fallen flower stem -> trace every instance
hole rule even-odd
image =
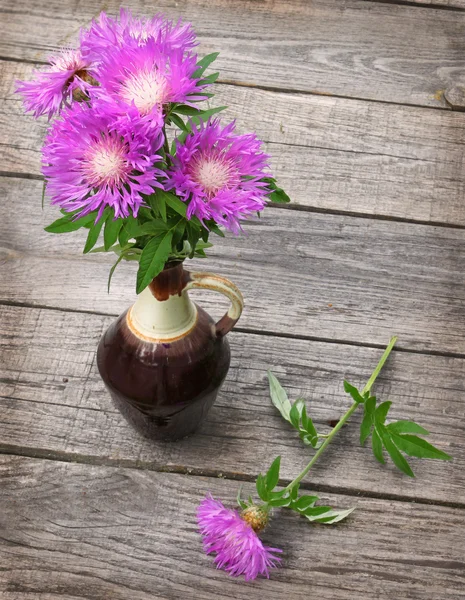
[[[283,491],[289,491],[304,478],[323,453],[334,437],[337,433],[349,419],[356,410],[360,403],[355,401],[327,436],[325,440],[307,465],[298,476],[285,487]],[[391,352],[397,340],[397,337],[393,337],[384,352],[376,367],[362,391],[362,395],[367,393],[369,393]]]

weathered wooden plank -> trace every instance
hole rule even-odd
[[[212,568],[211,559],[203,554],[195,517],[196,506],[208,490],[233,506],[238,483],[207,478],[162,474],[145,471],[53,462],[0,456],[0,494],[2,530],[0,592],[4,600],[55,599],[89,599],[135,600],[193,598],[197,600],[283,598],[303,599],[316,595],[323,600],[393,599],[454,600],[465,597],[463,553],[464,511],[451,508],[333,495],[324,499],[338,506],[356,505],[357,509],[347,522],[333,527],[313,526],[292,514],[281,514],[264,533],[265,542],[284,549],[282,568],[273,571],[271,578],[247,584]],[[245,493],[252,489],[246,484]]]
[[[193,468],[202,472],[233,472],[240,476],[254,476],[268,465],[274,455],[282,455],[282,476],[290,479],[302,469],[310,453],[276,412],[269,399],[266,371],[270,367],[279,376],[293,400],[302,395],[308,400],[309,411],[321,431],[329,430],[328,422],[340,416],[350,404],[342,388],[343,377],[362,386],[381,355],[381,350],[234,332],[230,337],[233,357],[231,371],[216,403],[200,432],[189,439],[173,444],[152,444],[134,433],[113,407],[96,368],[95,351],[100,337],[113,319],[109,317],[30,308],[2,306],[0,310],[1,321],[0,364],[0,445],[16,446],[22,452],[51,451],[93,456],[103,460],[144,461],[158,468]],[[337,486],[357,492],[361,490],[450,502],[462,502],[465,482],[465,385],[463,379],[465,360],[395,352],[376,386],[379,397],[393,400],[392,419],[413,418],[431,431],[432,440],[454,457],[453,462],[429,461],[412,461],[418,480],[410,480],[390,467],[380,467],[369,450],[360,448],[358,440],[361,414],[344,431],[312,477],[313,483]]]
[[[208,262],[194,261],[188,268],[209,270],[223,274],[236,282],[245,294],[246,310],[240,322],[242,327],[275,332],[373,344],[384,344],[392,334],[400,334],[403,348],[463,353],[465,349],[465,284],[463,276],[465,230],[268,208],[261,219],[247,224],[248,236],[219,238]],[[122,312],[134,299],[135,264],[124,264],[116,270],[110,295],[106,290],[108,271],[115,258],[107,255],[81,256],[85,235],[81,232],[59,236],[43,233],[42,228],[58,214],[48,207],[42,214],[40,206],[42,182],[3,177],[2,185],[8,207],[18,206],[19,198],[23,211],[7,210],[0,221],[0,237],[3,247],[0,268],[0,297],[9,301],[115,314]],[[207,309],[219,311],[220,297],[205,291],[197,296]]]
[[[443,91],[448,87],[464,81],[463,62],[465,43],[463,32],[465,17],[461,12],[429,9],[421,10],[417,7],[366,2],[329,0],[290,0],[285,3],[269,1],[262,2],[217,0],[213,2],[161,0],[154,9],[142,0],[130,0],[125,4],[137,12],[165,11],[174,18],[181,16],[192,22],[198,32],[203,52],[222,51],[218,63],[223,79],[237,83],[412,104],[444,107]],[[58,46],[74,41],[79,27],[86,25],[100,10],[92,0],[78,2],[56,0],[31,3],[27,0],[18,0],[11,11],[9,1],[3,0],[4,12],[0,32],[0,56],[41,61]],[[117,0],[111,0],[101,6],[110,13],[116,13],[121,5]]]
[[[465,114],[460,113],[310,95],[270,92],[252,88],[218,85],[215,103],[230,106],[224,117],[235,118],[241,131],[257,130],[258,135],[267,143],[267,149],[272,156],[272,167],[281,184],[291,196],[294,204],[319,208],[465,225],[464,183],[465,179]],[[3,171],[40,175],[40,150],[46,125],[45,121],[34,122],[31,117],[23,115],[20,99],[14,93],[14,81],[29,79],[34,65],[0,60],[0,96],[6,99],[0,109],[0,164]]]

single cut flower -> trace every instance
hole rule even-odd
[[[261,143],[254,134],[238,135],[234,133],[234,121],[222,129],[219,120],[204,122],[182,143],[177,142],[176,155],[172,158],[173,166],[168,173],[167,189],[174,189],[181,199],[188,203],[187,215],[190,219],[194,214],[203,222],[213,219],[219,224],[236,233],[241,230],[239,220],[263,209],[267,201],[266,195],[270,193],[266,183],[261,180],[267,176],[268,156],[261,151]]]
[[[105,12],[101,13],[98,19],[93,21],[89,29],[81,33],[81,49],[84,55],[91,60],[97,62],[101,59],[102,54],[111,51],[116,47],[122,46],[127,38],[132,38],[140,45],[144,45],[148,39],[152,38],[159,42],[166,43],[169,47],[186,51],[193,49],[197,44],[195,33],[190,23],[175,22],[167,19],[164,15],[158,14],[151,18],[142,18],[134,17],[129,9],[120,8],[119,20],[108,16]]]
[[[207,554],[216,553],[214,560],[217,567],[224,570],[233,576],[243,575],[246,581],[254,579],[259,575],[263,575],[269,578],[270,569],[275,568],[281,559],[273,554],[282,552],[282,550],[264,546],[253,527],[256,517],[251,520],[246,514],[244,518],[237,511],[225,508],[221,502],[209,495],[200,503],[197,513],[197,518],[203,540],[204,549]]]
[[[36,118],[45,114],[50,118],[59,112],[63,105],[71,104],[73,93],[80,92],[85,96],[89,88],[96,84],[88,61],[84,60],[79,50],[69,49],[63,51],[60,55],[54,56],[49,59],[50,66],[47,70],[34,72],[35,79],[31,81],[17,82],[16,92],[22,95],[26,112],[31,110]]]
[[[43,171],[47,184],[47,190],[52,198],[52,204],[57,204],[67,212],[78,211],[77,216],[83,216],[97,209],[99,219],[107,205],[113,209],[115,217],[126,217],[132,213],[135,217],[144,201],[141,194],[151,194],[154,187],[163,187],[158,178],[165,174],[153,164],[163,159],[154,153],[163,142],[160,135],[156,145],[153,139],[149,141],[135,129],[134,124],[118,129],[110,115],[98,114],[85,103],[76,104],[64,110],[60,118],[55,121],[47,136],[43,150]]]
[[[95,70],[100,86],[93,89],[93,96],[102,110],[110,110],[112,113],[141,119],[141,124],[147,128],[162,127],[164,123],[164,107],[172,102],[189,104],[205,99],[201,92],[204,86],[198,86],[199,79],[192,77],[197,68],[195,55],[184,54],[182,49],[172,47],[150,37],[142,47],[133,39],[128,38],[124,45],[105,55]]]

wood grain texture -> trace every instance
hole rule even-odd
[[[293,204],[332,210],[381,215],[417,220],[465,225],[464,183],[465,179],[465,114],[461,113],[309,95],[273,92],[229,85],[216,85],[215,105],[229,105],[224,117],[237,119],[240,132],[256,130],[259,137],[266,142],[266,150],[270,153],[273,172],[292,199]],[[19,96],[14,94],[15,80],[30,80],[34,66],[29,64],[0,61],[0,96],[5,99],[0,109],[0,163],[2,171],[40,175],[40,153],[46,126],[46,120],[36,121],[24,115]]]
[[[447,87],[464,82],[463,58],[465,49],[464,27],[465,15],[460,12],[348,0],[288,0],[284,2],[272,0],[257,2],[250,0],[208,2],[204,0],[160,0],[155,7],[145,0],[130,0],[124,4],[138,13],[153,14],[154,10],[166,12],[174,18],[181,17],[193,23],[198,33],[202,52],[222,51],[218,63],[223,81],[322,94],[331,94],[399,103],[443,107],[447,106],[441,94]],[[112,0],[97,6],[93,0],[61,0],[41,1],[17,0],[12,11],[10,0],[2,0],[3,14],[0,32],[0,55],[18,59],[43,60],[58,47],[75,41],[79,28],[86,25],[103,9],[114,14],[119,10],[120,1]]]
[[[72,464],[19,458],[0,458],[0,519],[2,523],[0,591],[3,600],[52,600],[101,599],[122,600],[176,599],[201,600],[266,598],[276,600],[286,597],[301,600],[316,596],[322,600],[391,600],[395,598],[425,600],[456,600],[465,597],[463,560],[465,525],[464,510],[325,494],[324,501],[340,507],[356,505],[357,509],[348,521],[335,526],[312,526],[293,514],[281,513],[262,535],[267,544],[283,548],[283,566],[272,572],[271,579],[261,579],[247,584],[213,568],[210,558],[203,554],[195,517],[197,503],[209,491],[234,506],[238,483],[207,478],[152,473],[145,471]],[[244,492],[252,491],[251,485],[246,485]]]
[[[268,208],[260,220],[248,223],[246,236],[226,236],[211,250],[208,263],[199,260],[190,262],[187,268],[217,272],[235,281],[245,294],[246,308],[239,326],[262,331],[384,345],[392,334],[400,334],[403,348],[465,353],[465,282],[463,276],[465,257],[465,230]],[[134,300],[135,263],[125,264],[116,269],[111,294],[107,294],[107,276],[114,257],[110,255],[82,255],[85,235],[81,232],[59,236],[46,233],[41,228],[57,217],[57,211],[48,207],[42,212],[40,206],[42,182],[4,177],[1,183],[7,206],[13,206],[21,198],[23,209],[20,220],[14,211],[6,211],[0,223],[2,246],[0,266],[0,297],[8,301],[114,314],[122,313]],[[219,311],[220,297],[209,292],[200,292],[196,297],[208,311]]]
[[[290,427],[286,425],[270,402],[266,372],[270,367],[281,380],[292,400],[302,396],[307,399],[310,413],[321,432],[329,431],[328,422],[339,417],[348,407],[350,402],[342,387],[343,378],[363,387],[381,354],[380,350],[233,332],[229,337],[232,346],[232,366],[224,386],[205,423],[197,434],[176,444],[147,442],[132,430],[113,407],[97,371],[95,353],[99,338],[112,321],[112,317],[3,306],[0,310],[1,321],[0,372],[0,445],[15,446],[18,452],[54,452],[94,457],[100,461],[128,461],[135,466],[139,460],[156,468],[193,468],[201,472],[231,473],[239,477],[252,477],[266,468],[274,455],[282,455],[282,478],[290,479],[300,472],[310,454]],[[465,360],[394,352],[376,387],[379,397],[393,400],[392,419],[412,418],[431,431],[431,440],[454,457],[452,462],[411,460],[419,480],[411,480],[389,467],[379,467],[369,448],[361,448],[358,441],[361,413],[346,428],[313,472],[312,482],[342,489],[458,503],[462,502],[465,483],[465,386],[463,379]]]

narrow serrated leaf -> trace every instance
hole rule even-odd
[[[287,395],[284,389],[278,380],[271,371],[268,371],[268,375],[271,401],[286,421],[290,422],[290,411],[292,407]]]
[[[241,485],[238,490],[237,497],[236,496],[237,504],[244,510],[248,507],[247,503],[241,499],[242,487]]]
[[[164,199],[167,205],[171,208],[178,214],[181,216],[186,217],[187,213],[187,207],[185,203],[172,193],[168,192],[160,192]]]
[[[99,237],[104,223],[109,213],[105,214],[106,210],[101,218],[95,223],[93,225],[90,229],[88,234],[83,252],[85,254],[89,253],[90,251],[95,245]]]
[[[123,219],[112,219],[112,214],[105,220],[104,235],[104,247],[107,252],[113,245],[114,245],[118,238],[119,231],[123,225]]]
[[[306,431],[311,438],[317,438],[317,431],[312,420],[307,414],[305,405],[303,405],[301,413],[301,421],[303,429]]]
[[[280,463],[281,457],[278,455],[272,463],[265,477],[265,483],[266,487],[269,492],[273,490],[276,486],[279,480]]]
[[[290,497],[284,497],[282,498],[272,499],[267,501],[270,506],[278,508],[279,507],[289,507],[292,501]]]
[[[171,121],[173,123],[180,129],[185,132],[190,132],[189,128],[184,122],[181,118],[181,117],[174,113],[170,113],[169,118]]]
[[[197,68],[192,77],[196,78],[200,77],[210,64],[211,64],[216,60],[219,55],[219,52],[215,52],[207,55],[200,60],[197,64]]]
[[[377,432],[381,439],[383,445],[391,458],[393,462],[402,472],[411,477],[414,477],[414,474],[409,464],[397,447],[393,441],[387,429],[381,423],[376,423],[375,427]]]
[[[118,257],[116,261],[112,267],[111,268],[109,274],[107,286],[107,290],[108,294],[110,292],[110,288],[112,277],[116,269],[116,268],[123,258],[123,253],[118,256]]]
[[[411,457],[442,460],[451,460],[452,457],[446,453],[438,449],[425,440],[417,436],[409,434],[400,435],[392,432],[390,432],[393,441],[398,448],[406,454]]]
[[[339,511],[333,509],[319,517],[313,518],[309,518],[309,520],[323,524],[331,525],[341,521],[351,514],[356,508],[351,508],[344,510]]]
[[[78,219],[75,219],[74,215],[70,214],[58,219],[46,227],[45,226],[44,230],[49,233],[65,233],[75,231],[81,228],[94,223],[97,213],[93,212],[86,216]]]
[[[386,401],[382,403],[375,409],[374,415],[374,419],[376,423],[383,425],[387,416],[389,410],[392,403],[391,401]]]
[[[171,251],[171,245],[173,233],[170,229],[164,235],[152,238],[144,248],[140,258],[137,276],[137,294],[141,293],[162,270],[168,258]]]
[[[385,464],[385,460],[383,454],[383,449],[381,440],[375,428],[372,433],[372,447],[373,453],[375,457],[381,464]]]
[[[366,440],[370,434],[373,424],[375,407],[376,405],[376,398],[374,397],[366,399],[364,406],[364,417],[361,424],[360,429],[360,444],[363,446]]]
[[[349,394],[355,402],[359,403],[363,403],[365,400],[356,387],[351,384],[345,380],[344,379],[344,384],[343,382],[345,392]]]
[[[292,505],[292,509],[299,511],[304,511],[314,506],[319,499],[317,496],[313,496],[303,495],[296,500]]]
[[[392,433],[401,434],[412,434],[429,435],[428,431],[416,423],[412,421],[404,420],[398,420],[400,421],[392,422],[385,427]]]
[[[270,193],[268,197],[272,203],[285,204],[290,203],[291,201],[289,196],[281,189],[276,189]]]
[[[296,400],[296,402],[292,405],[289,416],[290,417],[290,421],[294,428],[299,429],[300,421],[300,414],[299,405]]]
[[[256,482],[256,486],[257,492],[261,500],[265,502],[267,502],[269,498],[268,490],[267,490],[265,478],[264,476],[260,474],[257,478]]]

